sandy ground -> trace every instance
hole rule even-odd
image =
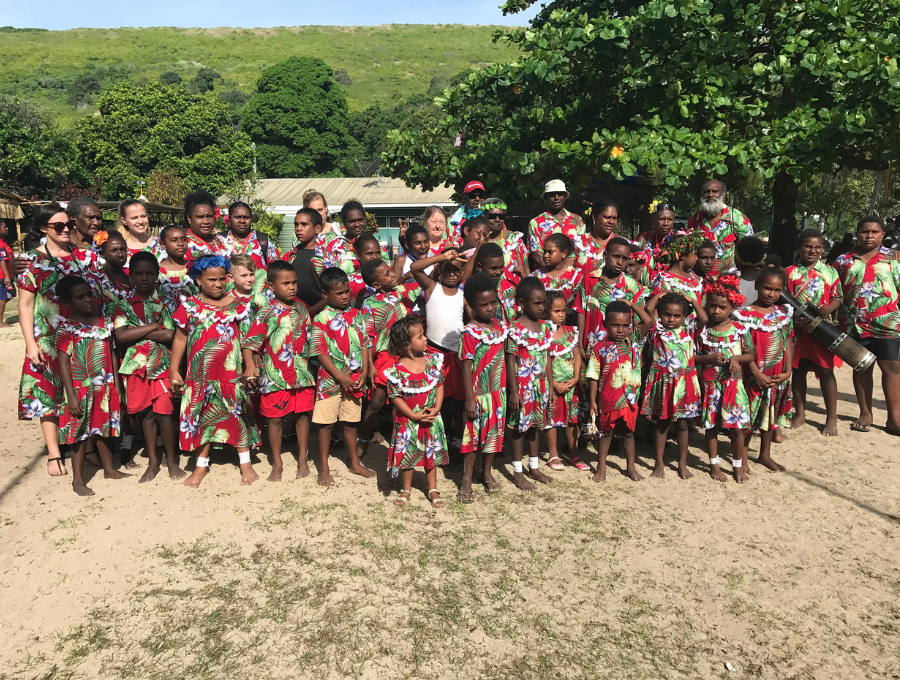
[[[817,430],[825,419],[819,392],[811,389],[810,424],[792,433],[774,452],[789,472],[773,475],[754,465],[750,484],[716,483],[707,476],[700,435],[691,434],[692,481],[679,481],[672,459],[665,480],[627,481],[620,456],[611,456],[610,481],[601,487],[570,467],[532,495],[512,487],[510,457],[497,461],[504,479],[502,491],[466,507],[453,501],[459,470],[438,474],[448,508],[433,511],[424,499],[425,477],[416,475],[413,503],[402,509],[390,504],[385,449],[375,449],[366,462],[380,471],[377,483],[348,475],[343,457],[331,466],[338,485],[326,491],[314,479],[240,488],[235,458],[216,460],[202,490],[192,491],[162,475],[150,484],[93,477],[94,498],[77,498],[64,478],[48,478],[38,424],[16,422],[15,401],[23,344],[18,329],[0,331],[0,626],[0,678],[280,678],[284,677],[437,678],[877,678],[900,677],[900,554],[898,441],[877,429],[861,435],[848,430],[854,410],[850,373],[841,370],[840,436],[826,439]],[[649,475],[650,450],[639,444],[640,468]],[[885,419],[880,388],[876,395],[876,424]],[[264,457],[256,467],[263,479],[271,467]]]

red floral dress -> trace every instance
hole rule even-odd
[[[652,362],[647,380],[641,414],[654,421],[674,419],[695,418],[700,416],[701,394],[694,359],[694,347],[693,336],[684,323],[676,329],[668,330],[658,320],[656,326],[649,333],[647,339],[652,355]]]
[[[104,316],[112,318],[115,308],[118,302],[129,298],[136,294],[136,292],[129,279],[127,283],[117,281],[104,270],[102,269],[95,273],[100,283],[103,299],[102,307]]]
[[[504,255],[504,269],[503,278],[515,284],[519,284],[520,276],[515,270],[527,261],[527,252],[522,234],[515,231],[510,231],[504,227],[496,240],[492,241],[497,244],[503,249]]]
[[[93,325],[71,320],[64,321],[56,332],[56,350],[69,356],[73,385],[76,398],[83,407],[83,415],[79,418],[72,416],[67,399],[62,404],[60,420],[60,444],[74,444],[95,435],[103,438],[118,437],[120,425],[120,402],[116,387],[113,360],[113,328],[111,320],[100,318],[101,325]]]
[[[99,282],[89,269],[89,260],[76,258],[77,248],[72,254],[58,258],[38,249],[27,253],[30,264],[17,278],[18,288],[35,294],[33,331],[36,343],[45,355],[45,366],[37,367],[26,357],[24,361],[18,399],[18,418],[24,420],[58,415],[58,408],[64,397],[59,371],[55,342],[55,334],[58,327],[71,313],[55,294],[55,285],[62,277],[72,275],[82,276],[92,286],[99,309],[101,297]]]
[[[597,426],[601,432],[612,432],[618,420],[623,419],[629,431],[634,431],[638,410],[637,404],[641,385],[641,360],[642,348],[636,333],[619,343],[614,342],[608,338],[603,339],[594,346],[588,364],[586,376],[588,380],[598,381],[597,407],[598,411]]]
[[[200,295],[199,287],[191,278],[188,273],[188,269],[177,271],[167,271],[160,268],[159,279],[159,287],[160,295],[171,315],[180,307],[182,299]]]
[[[702,305],[703,283],[699,276],[691,272],[686,278],[672,271],[660,271],[651,284],[651,296],[673,292],[685,297],[688,301],[695,300],[698,305]],[[696,326],[696,311],[692,309],[686,320],[687,325],[692,332]]]
[[[186,259],[190,261],[206,255],[221,255],[228,257],[229,255],[227,246],[222,236],[214,233],[209,241],[205,241],[200,238],[189,229],[187,231],[187,240],[188,250],[186,254]]]
[[[759,371],[768,376],[791,372],[791,367],[786,362],[786,350],[793,336],[792,308],[788,306],[775,306],[773,311],[766,313],[754,307],[748,307],[736,310],[732,317],[750,331],[741,336],[741,352],[752,354]],[[785,427],[789,425],[793,410],[791,382],[790,378],[773,388],[759,387],[748,368],[744,372],[745,385],[750,402],[751,418],[750,429],[766,431],[775,427]]]
[[[550,395],[547,377],[548,361],[548,351],[552,343],[552,336],[556,329],[555,325],[549,322],[542,322],[538,331],[532,331],[523,326],[521,322],[515,322],[509,329],[505,353],[515,355],[518,360],[517,386],[522,405],[519,411],[511,413],[507,423],[509,427],[523,433],[532,428],[545,429],[550,427],[549,399]]]
[[[460,335],[459,357],[461,361],[472,361],[473,393],[476,404],[476,419],[466,420],[460,453],[468,453],[480,451],[484,453],[499,453],[503,447],[507,400],[506,369],[504,347],[508,332],[508,325],[496,318],[490,327],[485,328],[474,323],[466,325]]]
[[[442,420],[439,415],[430,425],[410,420],[395,409],[394,414],[394,424],[391,445],[388,455],[388,469],[393,477],[397,477],[400,470],[409,470],[419,465],[427,471],[448,463],[447,442]],[[443,383],[442,361],[444,355],[431,353],[426,355],[425,371],[421,373],[412,373],[398,362],[386,371],[388,399],[401,398],[415,414],[436,405],[437,390]]]
[[[581,269],[569,265],[560,277],[552,277],[540,270],[533,271],[531,275],[541,281],[547,291],[557,291],[562,292],[566,299],[567,305],[571,303],[575,293],[575,290],[581,282],[582,278],[582,273]]]
[[[648,290],[622,272],[612,284],[601,278],[597,279],[592,289],[587,291],[583,282],[576,290],[572,305],[573,310],[585,316],[584,335],[584,341],[585,349],[589,352],[597,342],[605,338],[604,316],[607,305],[612,301],[625,299],[637,303],[645,300]]]
[[[743,380],[741,369],[732,370],[727,360],[734,356],[742,354],[741,339],[748,334],[748,330],[740,322],[732,322],[730,328],[724,331],[716,331],[706,326],[700,333],[697,340],[697,355],[722,353],[727,361],[721,366],[711,363],[702,364],[700,375],[703,397],[701,423],[703,429],[712,429],[717,426],[726,429],[749,429],[751,414],[749,399]]]
[[[790,266],[786,269],[787,277],[786,285],[789,293],[795,297],[802,304],[811,304],[816,307],[826,306],[836,299],[843,301],[843,295],[837,270],[821,261],[817,261],[811,268],[800,264]],[[809,359],[816,365],[827,368],[843,365],[841,361],[821,343],[799,327],[795,331],[795,342],[793,360],[793,368],[799,368],[799,362],[804,359]]]
[[[254,423],[249,398],[240,381],[241,365],[241,342],[249,326],[249,306],[246,301],[236,300],[224,306],[210,305],[199,297],[192,297],[184,300],[173,316],[173,322],[187,334],[187,369],[184,390],[181,400],[180,445],[184,452],[194,451],[209,442],[230,444],[242,451],[259,444],[259,436]]]
[[[555,382],[569,381],[576,377],[574,373],[574,363],[575,353],[579,351],[577,328],[570,326],[563,326],[561,335],[557,338],[552,338],[549,350],[553,358],[552,363],[553,376]],[[552,427],[563,427],[570,424],[577,424],[579,417],[579,409],[582,399],[580,385],[576,384],[572,389],[563,395],[557,395],[554,407],[549,416],[548,425]]]

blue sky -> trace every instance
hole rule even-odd
[[[43,28],[57,30],[81,27],[113,28],[127,26],[139,27],[158,26],[201,27],[256,27],[318,25],[375,25],[391,23],[425,24],[440,23],[526,25],[540,4],[526,12],[505,17],[499,9],[502,0],[333,0],[322,2],[275,0],[253,3],[237,0],[156,0],[149,1],[95,0],[76,2],[69,0],[0,0],[0,25]]]

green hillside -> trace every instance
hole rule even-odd
[[[316,56],[325,60],[333,69],[346,69],[346,76],[341,74],[351,111],[379,103],[392,105],[411,94],[425,92],[433,78],[446,79],[464,69],[514,59],[515,51],[503,43],[493,44],[490,38],[496,27],[452,25],[387,25],[370,27],[287,27],[252,29],[230,28],[204,29],[159,28],[81,29],[62,31],[0,31],[0,94],[10,94],[39,103],[51,110],[63,125],[95,110],[92,104],[98,91],[122,80],[139,83],[157,80],[162,73],[174,71],[187,81],[204,67],[213,69],[223,77],[215,83],[216,92],[239,91],[250,94],[262,69],[292,56]]]

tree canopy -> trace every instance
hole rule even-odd
[[[257,84],[257,92],[242,111],[241,127],[257,145],[258,170],[266,177],[340,176],[344,170],[353,170],[346,157],[346,150],[351,142],[348,126],[348,107],[342,90],[334,81],[332,69],[318,58],[293,57],[264,71]]]
[[[545,180],[562,176],[576,192],[598,178],[619,179],[638,173],[650,176],[659,186],[675,188],[710,174],[739,182],[750,172],[772,179],[775,212],[772,239],[777,251],[792,250],[798,182],[841,168],[883,169],[900,156],[900,88],[896,53],[900,0],[841,0],[837,3],[818,0],[651,0],[647,1],[557,0],[548,4],[526,29],[510,31],[502,37],[520,48],[524,56],[509,64],[486,67],[437,99],[443,115],[435,127],[393,132],[383,159],[391,174],[429,188],[448,180],[458,186],[475,175],[520,196],[538,195]],[[511,13],[532,5],[531,0],[509,0],[503,10]]]
[[[123,83],[103,93],[99,99],[99,115],[83,119],[79,125],[79,155],[87,170],[100,180],[104,197],[132,196],[136,181],[155,171],[173,172],[191,187],[204,187],[215,194],[251,171],[252,155],[247,135],[233,130],[223,104],[216,97],[191,94],[185,87],[152,83],[142,88]]]

